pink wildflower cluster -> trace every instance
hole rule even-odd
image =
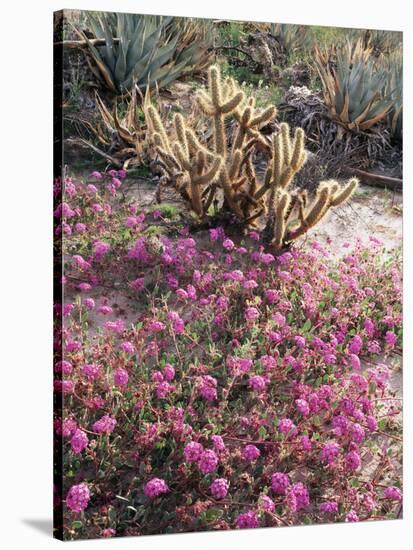
[[[56,200],[55,224],[64,260],[65,302],[53,305],[56,320],[54,390],[63,409],[54,421],[54,435],[71,470],[57,499],[66,502],[64,522],[66,538],[78,538],[81,531],[106,537],[174,531],[241,528],[336,521],[354,522],[396,516],[402,502],[399,438],[388,439],[387,448],[380,447],[378,435],[400,429],[401,401],[390,388],[394,369],[389,354],[396,358],[401,349],[402,301],[401,271],[397,255],[389,252],[383,262],[380,244],[373,239],[365,247],[358,243],[333,255],[320,243],[287,251],[277,256],[268,251],[258,231],[247,236],[227,235],[223,227],[210,228],[207,239],[183,226],[171,226],[161,208],[152,214],[131,199],[118,197],[125,174],[120,171],[95,172],[86,183],[68,179],[55,188],[65,195]],[[372,479],[363,465],[373,453],[379,463],[377,478]],[[72,529],[74,513],[82,513],[82,529]],[[131,502],[138,515],[134,523]]]

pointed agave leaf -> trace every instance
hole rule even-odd
[[[103,79],[111,91],[116,92],[116,88],[112,76],[107,67],[96,48],[90,41],[86,35],[86,34],[80,31],[89,48],[89,50],[95,62],[102,74]]]

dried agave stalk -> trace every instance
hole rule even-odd
[[[111,112],[96,91],[95,95],[97,110],[100,116],[100,121],[95,124],[85,121],[84,123],[96,138],[102,148],[102,150],[93,143],[83,138],[78,138],[79,141],[106,159],[117,167],[121,167],[126,170],[140,165],[145,161],[147,140],[147,129],[146,124],[139,119],[138,112],[138,89],[134,87],[131,93],[127,108],[123,116],[118,115],[119,108],[116,101]]]

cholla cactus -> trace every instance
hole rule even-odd
[[[163,171],[164,180],[175,187],[197,215],[202,219],[206,216],[218,190],[222,190],[223,200],[222,209],[232,212],[245,226],[256,225],[264,228],[264,236],[274,249],[278,250],[305,233],[320,221],[330,208],[339,205],[350,197],[358,183],[353,177],[342,190],[337,182],[321,182],[313,202],[309,206],[307,193],[288,190],[294,177],[306,160],[304,145],[304,130],[297,128],[292,140],[288,124],[282,123],[278,133],[272,137],[272,145],[259,131],[260,126],[272,120],[276,114],[276,108],[271,105],[265,109],[256,109],[254,97],[247,98],[232,78],[221,81],[219,68],[213,65],[209,70],[209,82],[208,91],[199,91],[196,99],[202,112],[212,119],[213,147],[209,148],[200,142],[181,114],[174,116],[175,139],[169,136],[156,109],[148,104],[145,109],[153,140],[160,158],[159,163]],[[252,157],[258,148],[267,152],[268,164],[262,182],[256,173]],[[235,124],[233,134],[227,137],[226,118],[231,116]]]
[[[253,197],[257,191],[251,155],[257,142],[265,149],[269,149],[270,145],[259,132],[259,127],[273,119],[276,114],[276,109],[273,105],[263,110],[255,109],[255,98],[246,98],[233,79],[221,80],[219,68],[213,65],[209,70],[209,92],[199,91],[196,99],[202,112],[212,119],[214,144],[212,150],[207,149],[197,138],[192,130],[188,128],[181,114],[175,114],[174,121],[176,141],[169,138],[159,115],[154,107],[150,105],[145,108],[154,141],[161,160],[160,164],[166,177],[189,203],[193,211],[202,218],[206,215],[218,188],[222,189],[224,196],[224,207],[237,215],[240,219],[247,220],[258,205],[258,201]],[[232,145],[228,147],[225,119],[231,115],[237,123]]]

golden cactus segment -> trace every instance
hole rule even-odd
[[[359,180],[356,178],[351,178],[346,185],[340,192],[336,192],[333,196],[331,200],[331,206],[337,206],[348,200],[357,188],[359,184]]]
[[[276,115],[277,113],[277,109],[272,105],[271,105],[265,109],[260,113],[254,116],[251,121],[250,124],[252,126],[258,126],[262,124],[266,123],[273,119]]]
[[[277,203],[274,210],[275,214],[274,237],[272,243],[275,248],[278,249],[282,248],[285,232],[286,224],[285,222],[286,218],[286,214],[291,198],[287,192],[283,191],[276,192]]]
[[[302,128],[297,128],[295,133],[291,163],[292,168],[297,172],[300,168],[300,161],[304,152],[304,136],[305,138],[304,132]]]

